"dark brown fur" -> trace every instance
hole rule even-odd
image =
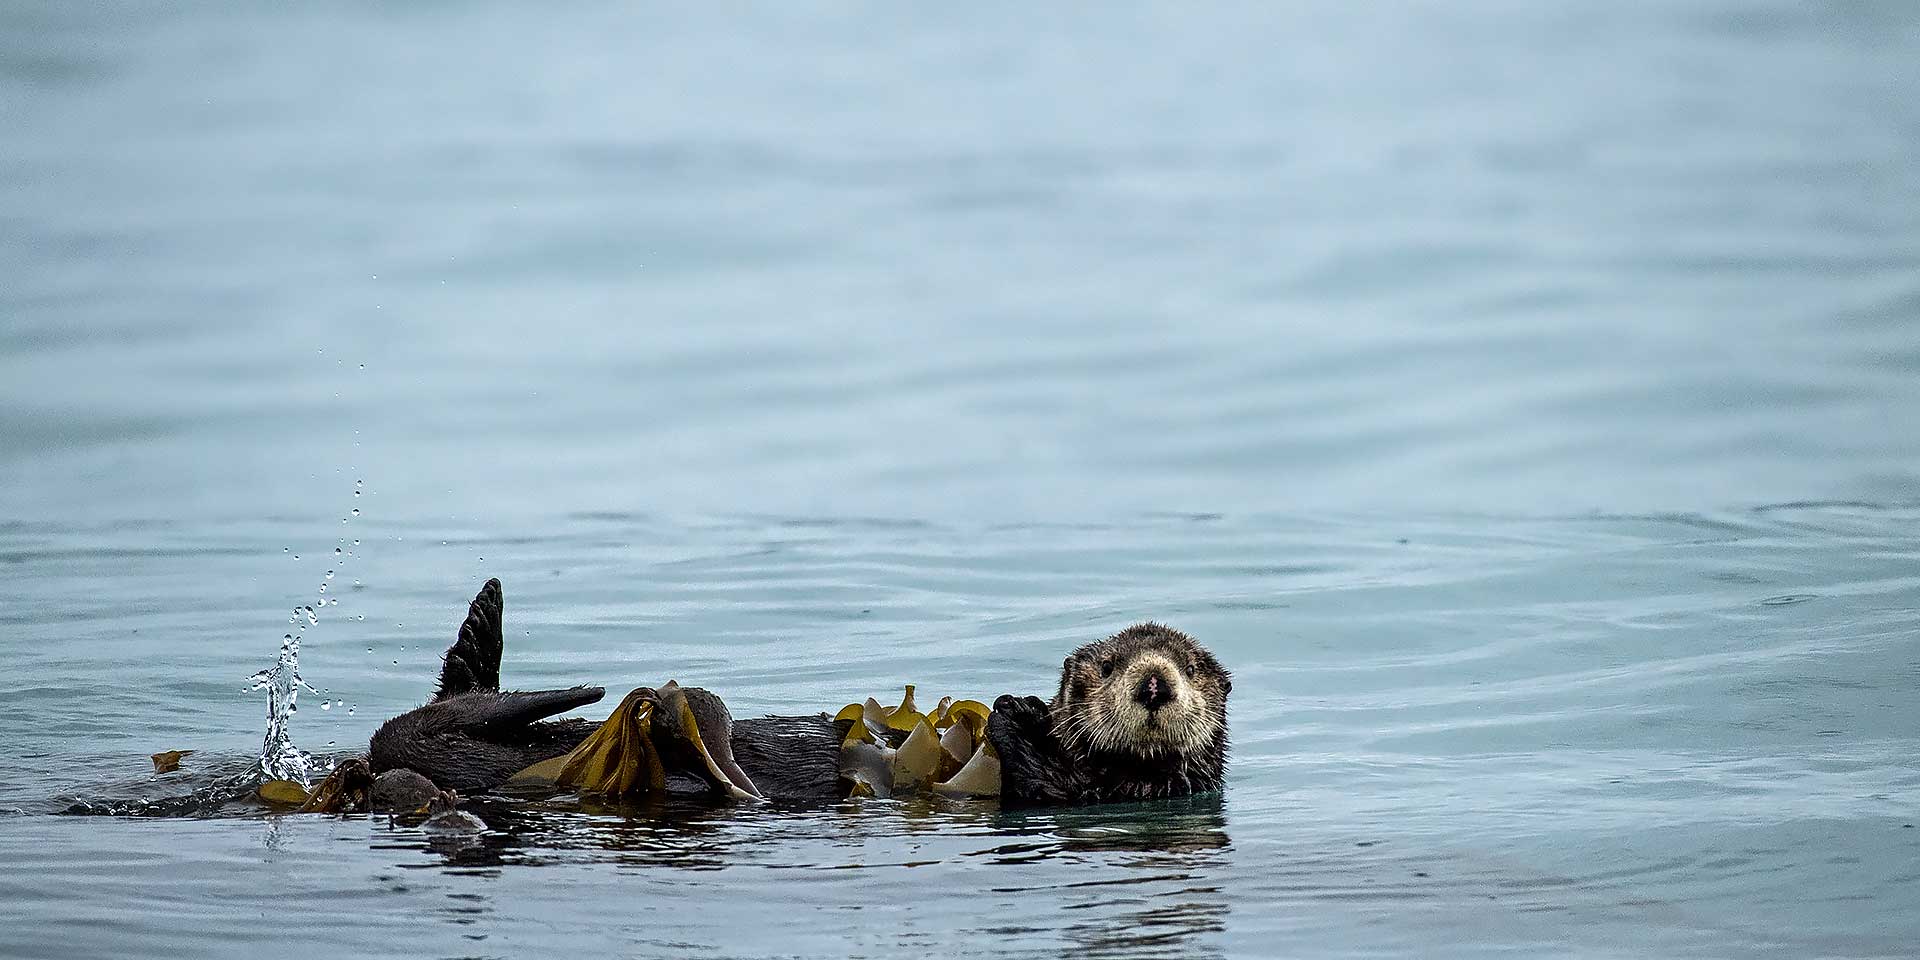
[[[1211,654],[1182,632],[1154,623],[1144,623],[1080,648],[1064,660],[1059,686],[1052,703],[1033,697],[1002,696],[995,702],[987,733],[1002,761],[1002,799],[1015,803],[1074,804],[1172,797],[1220,789],[1228,751],[1226,701],[1231,689],[1230,675]]]
[[[490,579],[473,600],[454,644],[447,650],[435,698],[430,703],[389,720],[376,731],[368,747],[372,773],[409,769],[426,777],[438,787],[472,794],[494,788],[531,764],[569,752],[599,725],[583,719],[550,720],[553,715],[599,701],[605,692],[599,687],[580,686],[561,690],[523,692],[499,690],[504,602],[500,581]],[[772,717],[735,721],[731,740],[737,761],[768,798],[828,797],[834,794],[838,777],[838,750],[846,728],[823,714],[798,717]],[[671,789],[700,790],[706,786],[690,776],[673,778]]]
[[[1226,703],[1231,678],[1210,653],[1180,631],[1147,622],[1080,648],[1065,660],[1054,701],[1000,696],[987,726],[1002,765],[1002,797],[1009,802],[1070,804],[1177,796],[1219,789],[1227,756]],[[569,752],[599,725],[591,720],[548,718],[602,699],[603,688],[582,686],[559,690],[522,692],[499,690],[504,602],[499,581],[490,579],[474,599],[454,644],[448,649],[434,701],[385,722],[372,737],[368,755],[372,774],[411,769],[441,788],[476,794],[494,788],[531,764]],[[768,799],[826,799],[840,797],[840,746],[847,724],[818,715],[735,720],[730,740],[739,765]],[[1187,697],[1133,710],[1112,685],[1149,672]],[[672,771],[669,790],[699,792],[708,786],[689,772]],[[1098,715],[1107,719],[1096,728],[1087,722]]]

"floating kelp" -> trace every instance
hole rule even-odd
[[[720,697],[698,687],[681,688],[672,680],[659,692],[662,711],[658,728],[661,735],[655,745],[669,757],[677,755],[683,762],[678,768],[690,768],[716,792],[737,799],[764,799],[762,794],[732,755],[732,717]]]
[[[660,699],[654,690],[644,687],[633,690],[624,698],[605,722],[569,753],[534,764],[515,775],[510,782],[545,782],[618,797],[661,790],[665,784],[665,770],[651,739],[654,715]]]
[[[978,701],[943,698],[931,713],[920,713],[914,700],[915,686],[907,685],[900,705],[886,708],[873,698],[841,708],[834,719],[850,724],[842,745],[841,778],[849,796],[889,797],[900,793],[929,789],[953,796],[999,796],[1000,785],[998,758],[984,736],[990,709]]]
[[[309,799],[307,789],[297,782],[291,780],[277,779],[262,782],[255,790],[258,798],[270,804],[281,806],[303,806]]]
[[[762,793],[732,754],[732,719],[722,699],[703,689],[670,682],[659,688],[638,687],[626,696],[607,719],[572,750],[524,768],[508,781],[512,785],[568,788],[618,801],[664,792],[670,773],[702,780],[714,794],[740,800],[764,799]],[[908,686],[899,705],[888,707],[872,698],[844,707],[835,718],[848,726],[840,748],[840,785],[846,796],[883,798],[929,790],[951,796],[999,796],[1001,765],[985,734],[990,710],[980,701],[945,698],[925,713],[914,703],[914,687]],[[385,778],[406,776],[422,781],[431,797],[433,788],[415,773],[397,769],[372,778],[365,760],[344,761],[309,794],[292,781],[272,781],[259,788],[259,798],[278,805],[296,805],[301,812],[355,812],[383,806],[379,794]],[[390,808],[403,784],[388,788]]]
[[[737,799],[762,799],[761,793],[734,758],[731,745],[731,718],[721,698],[699,687],[683,687],[672,681],[657,690],[637,687],[595,732],[568,754],[535,764],[515,775],[511,782],[549,782],[611,797],[631,797],[665,790],[667,767],[697,776],[717,793]]]
[[[170,772],[178,770],[182,759],[196,752],[192,750],[173,750],[152,754],[151,759],[156,774]]]

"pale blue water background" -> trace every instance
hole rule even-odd
[[[0,858],[0,953],[12,956],[770,956],[1912,956],[1920,935],[1920,316],[1920,8],[1904,3],[1520,3],[1108,6],[1093,15],[994,7],[675,11],[624,6],[10,4],[0,14]],[[461,850],[385,824],[320,818],[165,820],[53,816],[73,799],[161,796],[258,747],[262,705],[239,692],[332,567],[331,606],[305,640],[305,675],[342,706],[304,701],[293,730],[310,750],[360,745],[380,719],[421,702],[464,601],[487,575],[506,580],[513,683],[707,683],[743,714],[838,704],[909,681],[952,693],[1043,692],[1064,649],[1148,615],[1188,628],[1236,669],[1231,786],[1214,801],[1014,815],[983,804],[676,812],[660,818],[486,807],[497,832]],[[147,783],[147,753],[198,747],[184,774]]]

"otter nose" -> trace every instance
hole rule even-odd
[[[1141,681],[1135,692],[1135,700],[1151,712],[1167,703],[1172,699],[1172,690],[1162,675],[1156,671],[1148,673]]]

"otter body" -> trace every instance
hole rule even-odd
[[[492,789],[533,764],[570,752],[599,726],[586,719],[549,719],[554,715],[599,701],[605,690],[591,685],[545,691],[501,691],[499,678],[503,647],[504,598],[500,582],[491,578],[473,600],[454,644],[446,652],[437,692],[432,702],[384,722],[370,740],[368,761],[375,776],[407,770],[425,777],[437,789],[472,794]],[[768,798],[831,797],[837,792],[840,743],[847,726],[821,714],[798,717],[769,717],[732,722],[730,740],[737,763]],[[670,771],[669,791],[701,792],[709,786],[691,772]]]
[[[986,732],[1001,762],[1002,800],[1017,803],[1076,804],[1169,797],[1216,790],[1221,786],[1227,751],[1226,704],[1231,678],[1210,653],[1180,631],[1147,622],[1082,647],[1066,658],[1054,701],[1002,696],[994,704]],[[476,596],[443,665],[438,689],[432,702],[385,722],[370,739],[368,761],[371,773],[386,781],[417,773],[439,790],[484,793],[538,762],[569,753],[599,726],[585,719],[550,719],[558,714],[601,700],[605,690],[589,686],[543,691],[501,691],[499,684],[504,604],[500,582],[494,578]],[[730,721],[718,697],[699,691],[713,713],[699,717],[701,730],[722,731],[751,793],[766,799],[838,799],[845,794],[839,763],[848,725],[822,714]],[[715,785],[698,770],[669,768],[666,788],[673,792],[707,792]]]
[[[1079,804],[1174,797],[1217,790],[1222,786],[1228,749],[1226,700],[1231,688],[1230,675],[1211,654],[1185,634],[1158,624],[1146,622],[1082,647],[1066,658],[1054,700],[1002,696],[995,702],[987,731],[1002,764],[1002,799],[1014,803]]]

